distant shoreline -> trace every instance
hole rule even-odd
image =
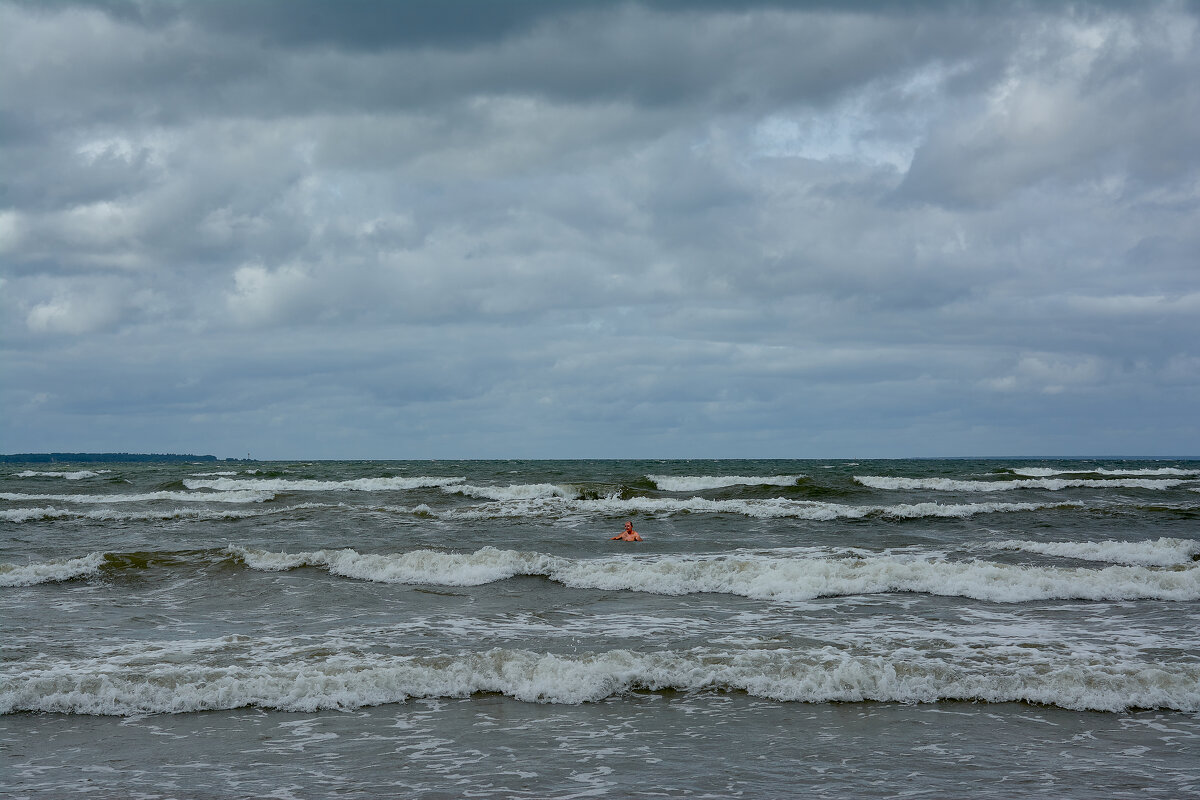
[[[22,453],[20,454],[0,454],[0,463],[46,463],[67,462],[71,463],[126,462],[157,462],[218,461],[217,457],[212,455],[172,454],[106,453]]]

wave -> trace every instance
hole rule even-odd
[[[483,486],[460,484],[441,486],[444,492],[461,494],[467,496],[498,501],[555,498],[565,498],[578,499],[581,492],[570,486],[542,483],[540,484],[520,484],[504,486]]]
[[[854,481],[871,488],[890,490],[936,490],[986,492],[1005,491],[1020,489],[1042,489],[1054,491],[1070,488],[1134,488],[1158,490],[1173,488],[1181,484],[1182,480],[1121,479],[1056,479],[1046,478],[990,481],[960,480],[941,478],[914,478],[883,476],[854,476]]]
[[[59,477],[69,480],[79,480],[87,478],[98,477],[102,474],[108,473],[112,470],[102,470],[98,471],[86,470],[81,470],[69,472],[53,471],[39,471],[28,470],[15,474],[18,478],[41,477]]]
[[[700,491],[741,485],[754,486],[794,486],[803,475],[779,475],[762,477],[744,476],[681,476],[647,475],[647,479],[653,482],[659,490],[674,492]]]
[[[25,508],[0,510],[0,521],[23,523],[31,520],[70,519],[82,519],[100,521],[165,521],[179,519],[202,520],[231,520],[253,518],[268,515],[284,514],[299,510],[326,507],[323,503],[304,503],[285,507],[251,511],[223,509],[175,508],[158,511],[124,512],[108,508],[92,509],[84,511],[73,509],[61,509],[53,507]]]
[[[276,493],[269,491],[241,491],[185,492],[160,491],[156,492],[133,494],[79,494],[57,495],[46,494],[0,493],[0,500],[19,502],[36,501],[99,504],[146,502],[153,501],[241,503],[260,503],[274,499]]]
[[[535,498],[528,500],[512,500],[440,512],[443,517],[463,519],[517,518],[571,514],[626,516],[635,514],[662,515],[695,513],[718,514],[736,514],[759,519],[791,518],[818,521],[872,517],[911,519],[926,517],[941,518],[965,518],[978,514],[1030,511],[1068,506],[1072,504],[993,503],[945,504],[932,503],[902,504],[890,506],[855,506],[815,501],[795,500],[781,498],[713,500],[697,497],[685,499],[639,497],[625,498],[609,497],[595,500],[576,500],[556,498]]]
[[[280,571],[304,566],[325,568],[334,575],[377,582],[453,586],[472,586],[486,584],[520,575],[549,575],[556,564],[568,563],[565,559],[536,553],[526,553],[487,547],[470,554],[458,554],[424,549],[390,555],[361,554],[352,549],[330,550],[295,553],[280,553],[256,550],[233,546],[227,551],[241,559],[249,568],[267,571]]]
[[[1039,542],[1020,540],[1009,540],[996,543],[995,548],[1006,550],[1015,550],[1092,561],[1153,566],[1169,566],[1189,563],[1200,551],[1200,541],[1162,537],[1158,539],[1138,542],[1120,541],[1080,542]]]
[[[1030,702],[1077,710],[1118,712],[1134,709],[1200,710],[1200,665],[1163,665],[1132,660],[1093,663],[1069,657],[1055,664],[1006,652],[1003,658],[960,662],[900,650],[882,655],[858,655],[833,648],[720,650],[704,647],[681,651],[637,652],[621,649],[569,655],[505,648],[426,656],[400,656],[338,650],[264,663],[205,663],[205,657],[171,658],[174,649],[167,643],[142,647],[127,655],[7,666],[0,685],[0,714],[27,712],[128,716],[152,713],[184,713],[252,707],[301,712],[351,709],[432,697],[463,698],[479,693],[497,693],[525,702],[568,704],[595,702],[637,691],[738,692],[782,702],[882,702],[929,703],[945,701]],[[238,649],[235,640],[223,649]]]
[[[1133,469],[1111,469],[1101,468],[1061,469],[1034,467],[1022,467],[1008,470],[1013,474],[1031,477],[1048,477],[1056,475],[1095,474],[1111,476],[1177,476],[1186,477],[1200,475],[1200,470],[1186,470],[1174,467]]]
[[[1100,569],[1013,565],[982,561],[949,561],[939,556],[851,551],[805,552],[801,555],[740,553],[704,556],[621,557],[581,559],[488,547],[466,554],[423,549],[391,554],[361,553],[351,548],[290,553],[231,546],[219,551],[197,551],[204,562],[226,559],[258,571],[277,571],[308,567],[326,569],[331,575],[370,582],[446,586],[478,586],[520,576],[542,577],[570,588],[632,591],[668,595],[711,593],[736,595],[766,601],[803,601],[817,598],[905,592],[962,597],[998,603],[1016,603],[1051,599],[1074,600],[1141,600],[1185,601],[1200,599],[1200,565],[1157,570],[1147,566],[1111,566]],[[101,553],[78,559],[21,565],[0,563],[0,586],[20,586],[92,576],[101,566],[121,570],[157,560],[175,566],[197,559],[196,552],[147,554]]]
[[[1200,599],[1200,567],[1160,571],[1138,566],[1115,566],[1099,569],[1020,566],[978,561],[962,562],[889,555],[858,557],[788,557],[747,555],[639,557],[578,559],[486,547],[467,555],[422,549],[393,555],[362,554],[350,549],[295,553],[275,553],[237,548],[229,550],[254,569],[279,570],[305,566],[325,568],[334,575],[376,582],[458,586],[477,585],[519,576],[541,576],[571,588],[635,591],[668,595],[719,593],[773,601],[802,601],[823,597],[902,592],[964,597],[991,602],[1012,603],[1051,599],[1076,600],[1125,600],[1148,599],[1182,601]]]
[[[184,479],[183,484],[190,489],[211,489],[219,491],[254,491],[277,492],[314,491],[391,491],[442,487],[464,482],[464,477],[432,477],[422,476],[413,478],[397,477],[363,478],[337,481],[326,481],[306,479],[242,479],[220,478],[209,480]]]
[[[7,564],[0,564],[0,587],[19,587],[36,585],[43,583],[65,581],[96,574],[104,562],[105,554],[97,552],[83,557],[57,561],[41,562],[23,565]]]

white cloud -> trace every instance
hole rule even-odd
[[[226,296],[227,305],[235,320],[244,325],[254,326],[272,323],[291,314],[308,312],[314,309],[319,301],[319,291],[309,273],[299,265],[289,264],[270,271],[264,265],[252,264],[239,267],[233,274],[234,287]]]

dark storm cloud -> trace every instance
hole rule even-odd
[[[131,3],[0,3],[0,251],[7,450],[164,449],[169,441],[259,455],[754,455],[966,453],[1041,447],[1149,452],[1196,439],[1185,406],[1198,395],[1200,96],[1195,4],[773,3]]]

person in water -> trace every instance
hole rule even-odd
[[[627,521],[624,526],[624,530],[616,536],[610,538],[610,540],[631,541],[643,541],[639,534],[633,529],[631,521]]]

